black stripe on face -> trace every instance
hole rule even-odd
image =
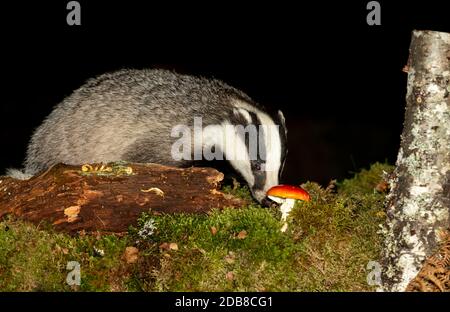
[[[257,159],[250,160],[251,169],[255,179],[253,189],[258,190],[263,190],[265,185],[266,179],[266,173],[263,169],[265,161],[261,156],[266,156],[266,147],[264,135],[264,131],[263,127],[260,127],[261,123],[255,112],[248,112],[252,120],[252,124],[256,126],[257,132],[258,132]],[[248,152],[249,148],[248,136],[246,136],[245,143]]]
[[[281,157],[280,161],[281,165],[279,173],[279,179],[281,182],[281,176],[283,172],[288,152],[287,143],[287,131],[286,127],[285,122],[281,120],[281,117],[279,123],[281,129],[282,129],[279,134],[280,134],[281,152]]]

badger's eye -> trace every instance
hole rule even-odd
[[[252,170],[255,171],[260,171],[261,169],[261,163],[257,162],[252,162],[251,165]]]

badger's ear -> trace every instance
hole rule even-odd
[[[248,125],[252,123],[252,118],[249,112],[246,110],[242,108],[234,108],[233,111],[234,117],[235,117],[243,121],[245,120]],[[243,118],[244,120],[242,120]]]
[[[282,127],[283,127],[285,134],[287,134],[287,129],[285,121],[285,119],[284,115],[281,110],[278,110],[278,117],[280,121]]]

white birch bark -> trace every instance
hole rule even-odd
[[[391,190],[387,198],[387,223],[383,230],[385,237],[382,258],[383,273],[381,291],[404,291],[409,283],[418,273],[424,260],[436,249],[439,239],[437,234],[441,230],[449,228],[450,190],[450,33],[427,31],[413,31],[408,64],[408,78],[404,127],[401,139],[401,146],[398,154],[395,171],[390,180]]]

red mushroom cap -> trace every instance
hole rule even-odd
[[[300,187],[291,185],[278,185],[271,188],[267,191],[267,195],[269,196],[273,196],[283,198],[289,198],[301,200],[308,201],[310,200],[310,196],[307,191]]]

